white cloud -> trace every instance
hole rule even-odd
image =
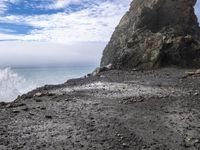
[[[4,33],[8,31],[8,29],[3,30],[2,28],[0,31],[0,40],[8,40],[8,42],[2,41],[0,44],[1,49],[0,52],[0,65],[24,65],[22,64],[31,65],[38,65],[45,64],[43,65],[59,64],[74,63],[78,61],[81,62],[86,62],[89,60],[94,63],[99,64],[100,59],[101,57],[102,51],[119,21],[124,13],[128,10],[129,4],[132,0],[112,0],[114,1],[107,0],[109,1],[102,2],[82,10],[75,12],[66,13],[64,12],[55,14],[47,15],[22,16],[18,15],[12,15],[4,16],[0,15],[0,22],[4,22],[16,24],[21,24],[28,25],[32,26],[36,28],[41,28],[41,30],[35,29],[29,34],[25,35],[7,34]],[[83,0],[66,0],[62,2],[55,1],[54,5],[51,5],[52,9],[64,8],[71,3],[83,3]],[[0,0],[0,12],[6,11],[7,7],[4,2],[7,0]],[[197,15],[200,19],[200,1],[198,0],[195,9]],[[20,40],[18,41],[11,41],[13,40]],[[35,41],[37,42],[30,42]]]
[[[48,5],[46,8],[51,9],[59,9],[64,8],[70,4],[73,3],[77,3],[81,1],[77,0],[55,0],[53,4]]]
[[[87,0],[56,0],[53,4],[46,6],[52,9],[57,9],[62,7],[63,8],[70,4],[78,4],[91,6],[84,9],[76,12],[64,13],[66,12],[61,13],[46,15],[23,16],[19,16],[12,15],[0,17],[0,21],[9,23],[24,24],[32,26],[36,28],[42,28],[33,30],[30,34],[22,36],[20,35],[12,35],[0,34],[0,40],[11,39],[15,39],[27,41],[48,41],[60,43],[66,43],[74,41],[76,42],[85,41],[108,41],[111,35],[122,16],[128,9],[129,5],[132,0],[116,0],[110,1],[110,0],[102,2],[101,0],[98,0],[94,2]],[[197,1],[195,8],[196,13],[199,19],[200,17],[200,1]],[[95,2],[95,5],[90,4]]]
[[[0,67],[13,66],[41,66],[62,65],[86,65],[90,64],[91,65],[98,66],[102,53],[103,48],[105,47],[106,43],[93,43],[89,42],[83,43],[58,44],[55,44],[47,42],[35,42],[9,41],[0,42]]]
[[[4,1],[0,1],[0,14],[4,12],[7,8],[7,7]]]
[[[23,36],[13,35],[6,34],[2,33],[0,33],[0,40],[22,40],[23,38]]]
[[[8,1],[10,3],[16,3],[20,0],[1,0],[0,3],[0,14],[4,13],[7,9],[7,5]]]
[[[43,28],[40,30],[36,29],[31,32],[31,34],[23,36],[18,36],[19,40],[25,40],[46,41],[50,41],[54,42],[65,43],[75,41],[108,41],[115,27],[118,23],[124,13],[128,10],[129,4],[131,0],[117,0],[113,1],[108,1],[99,3],[99,5],[90,5],[93,6],[76,12],[66,13],[60,13],[48,15],[22,16],[8,16],[0,17],[0,21],[19,24],[24,23],[24,24],[33,26],[36,28]],[[57,2],[60,6],[66,4],[74,2],[81,2],[78,0],[61,0]],[[0,40],[5,37],[8,35],[1,35]],[[13,39],[17,38],[17,36],[13,35]]]

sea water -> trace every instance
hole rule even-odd
[[[58,67],[38,68],[4,68],[0,69],[0,101],[4,101],[6,102],[13,101],[19,95],[21,95],[38,87],[40,87],[46,85],[54,85],[63,83],[67,81],[68,79],[81,77],[93,71],[95,67]]]

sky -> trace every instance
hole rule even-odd
[[[128,10],[131,0],[0,0],[0,66],[17,66],[58,65],[85,65],[89,64],[98,65],[104,48],[109,40],[116,26],[119,22],[124,13]],[[200,21],[200,0],[196,0],[198,1],[195,7],[196,14],[197,14]]]

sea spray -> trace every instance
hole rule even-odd
[[[24,67],[14,68],[10,68],[0,69],[0,101],[12,101],[16,99],[18,95],[24,94],[36,88],[46,85],[52,85],[61,84],[72,78],[78,78],[87,74],[94,70],[94,67],[89,66],[87,67],[83,67],[78,67],[37,67],[28,67],[22,68]]]
[[[26,79],[20,76],[9,68],[4,68],[6,69],[0,69],[0,101],[6,101],[6,102],[14,100],[17,96],[22,94],[26,92],[29,92],[27,91],[31,89],[26,86],[27,84]]]

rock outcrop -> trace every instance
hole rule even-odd
[[[112,64],[112,68],[123,69],[134,69],[132,68],[150,69],[174,65],[184,67],[190,67],[195,68],[200,67],[200,30],[197,18],[194,12],[194,5],[196,4],[196,0],[134,0],[131,4],[130,9],[121,20],[119,24],[116,28],[114,32],[110,41],[103,52],[103,56],[101,62],[101,67]]]

